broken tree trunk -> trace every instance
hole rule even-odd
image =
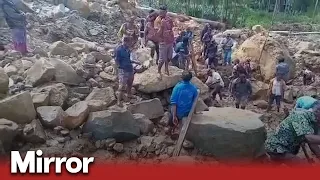
[[[173,156],[179,156],[181,149],[183,143],[188,129],[193,115],[197,104],[200,92],[199,89],[196,97],[194,101],[190,112],[189,113],[189,114],[187,118],[183,124],[176,146],[173,153]]]
[[[285,31],[271,31],[269,32],[274,33],[287,36],[290,35],[303,35],[316,34],[320,34],[320,32],[299,32]]]
[[[197,18],[181,14],[170,12],[168,12],[168,15],[171,17],[180,19],[185,21],[189,20],[193,20],[199,23],[203,24],[208,23],[214,28],[221,29],[219,30],[224,30],[226,29],[226,25],[223,23],[217,21],[213,21],[205,19]],[[146,12],[152,9],[155,10],[157,10],[156,9],[144,7],[138,6],[135,7],[138,9]]]

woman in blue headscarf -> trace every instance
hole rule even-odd
[[[15,50],[20,52],[23,54],[27,53],[27,43],[26,24],[27,26],[26,18],[23,12],[19,11],[15,4],[10,0],[0,0],[1,10],[2,10],[7,23],[12,32],[12,38]]]

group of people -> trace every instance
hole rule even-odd
[[[17,8],[16,4],[11,0],[0,0],[0,10],[3,12],[1,13],[6,21],[7,24],[11,30],[13,46],[15,50],[21,52],[22,54],[26,54],[28,52],[27,47],[27,37],[26,28],[27,22],[25,14]],[[2,43],[4,42],[0,42],[0,50],[5,50],[5,44]]]
[[[217,55],[218,49],[218,44],[213,37],[213,32],[210,24],[206,24],[201,32],[200,38],[203,45],[203,49],[202,54],[205,60],[208,67],[214,66],[217,67],[218,65],[218,59]],[[221,45],[223,51],[224,57],[224,65],[231,65],[231,61],[232,49],[234,45],[234,42],[230,34],[227,34],[225,38],[222,40]]]

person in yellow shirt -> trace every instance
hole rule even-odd
[[[132,48],[138,41],[139,33],[137,25],[135,25],[135,17],[133,16],[131,17],[130,17],[129,21],[123,24],[120,28],[118,33],[119,39],[120,37],[121,41],[124,36],[129,36],[131,38],[131,42],[130,43]]]

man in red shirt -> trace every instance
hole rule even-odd
[[[157,34],[159,38],[159,59],[158,72],[160,76],[161,79],[162,75],[161,70],[164,63],[165,66],[165,71],[168,76],[169,74],[169,68],[168,68],[170,60],[172,59],[173,53],[174,36],[173,29],[174,24],[171,18],[167,16],[167,7],[165,6],[161,6],[159,12],[159,16],[156,20],[155,25],[157,29],[158,29]]]

